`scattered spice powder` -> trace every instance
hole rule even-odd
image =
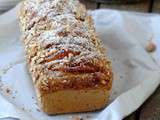
[[[37,108],[36,110],[39,112],[40,112],[40,109]]]
[[[120,76],[121,79],[123,79],[123,76]]]
[[[15,99],[15,96],[11,97],[14,99]]]
[[[38,105],[37,101],[36,103],[35,101],[35,105]]]
[[[74,120],[85,120],[80,116],[76,116],[75,115]]]
[[[91,116],[90,115],[86,115],[86,118],[90,118]]]
[[[115,57],[114,59],[113,57],[113,61],[116,61]]]
[[[8,88],[6,88],[6,93],[10,94],[11,92],[12,91]]]
[[[87,115],[85,116],[86,120],[87,120],[92,117],[89,115]]]

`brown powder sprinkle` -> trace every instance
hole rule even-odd
[[[120,76],[121,79],[123,79],[123,76]]]
[[[35,101],[35,105],[38,105],[37,101],[36,103]]]
[[[39,112],[40,112],[40,109],[37,108],[36,110]]]
[[[116,61],[115,57],[114,59],[113,57],[113,61]]]
[[[17,93],[17,91],[14,92]]]
[[[75,116],[73,120],[85,120],[80,116]]]
[[[91,116],[90,115],[86,115],[86,118],[90,118]]]
[[[15,96],[11,97],[14,99],[15,99]]]
[[[10,94],[11,92],[12,91],[8,88],[6,88],[6,93]]]

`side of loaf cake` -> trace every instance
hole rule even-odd
[[[78,0],[27,0],[21,3],[21,7],[19,11],[20,26],[22,34],[22,40],[24,44],[26,56],[27,66],[28,64],[29,71],[33,80],[39,103],[43,111],[49,114],[53,114],[68,113],[77,112],[92,111],[104,108],[108,100],[110,91],[112,86],[113,75],[111,67],[111,62],[106,58],[104,49],[101,42],[97,36],[94,26],[92,18],[87,14],[86,9]]]

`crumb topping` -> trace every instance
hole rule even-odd
[[[22,32],[22,41],[24,42],[27,61],[29,65],[29,70],[32,76],[34,82],[39,88],[43,93],[46,93],[64,89],[78,89],[96,87],[104,87],[111,90],[111,86],[113,75],[111,69],[111,63],[106,58],[104,53],[104,49],[101,43],[96,34],[94,27],[92,18],[88,15],[87,15],[85,7],[76,0],[28,0],[23,2],[19,15],[20,24]]]

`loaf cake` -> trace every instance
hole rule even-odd
[[[105,49],[103,48],[101,40],[97,36],[91,16],[87,14],[86,9],[78,0],[27,0],[22,2],[18,15],[22,37],[21,37],[24,44],[26,59],[29,71],[33,80],[38,101],[43,111],[50,115],[53,114],[71,113],[76,112],[94,111],[103,108],[106,104],[108,100],[112,84],[113,75],[111,67],[111,62],[106,58],[105,54]]]

